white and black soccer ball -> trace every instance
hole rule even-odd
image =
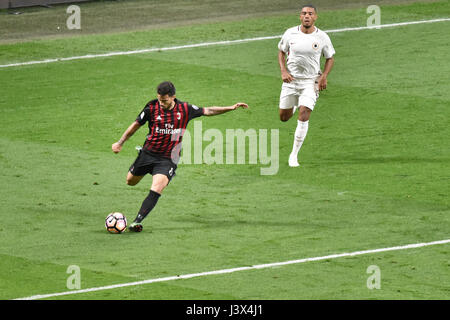
[[[124,232],[127,226],[127,221],[125,216],[121,213],[117,212],[113,212],[108,215],[105,220],[105,226],[107,231],[111,233],[120,233]]]

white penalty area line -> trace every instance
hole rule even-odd
[[[175,280],[188,279],[213,275],[228,274],[240,271],[244,271],[270,268],[316,261],[335,259],[340,258],[357,256],[376,253],[411,249],[425,247],[429,246],[446,244],[450,243],[450,239],[423,243],[411,244],[400,246],[376,249],[329,255],[325,256],[308,258],[265,264],[219,270],[167,277],[151,279],[140,281],[119,284],[69,291],[57,293],[45,294],[37,295],[14,299],[15,300],[33,300],[51,298],[61,296],[70,295],[100,291],[148,284],[160,282],[165,282]]]
[[[138,54],[184,49],[221,45],[229,45],[249,42],[281,38],[281,34],[275,36],[268,36],[234,40],[230,40],[210,42],[206,42],[194,44],[159,48],[152,48],[136,50],[126,51],[112,52],[100,54],[91,54],[87,55],[62,58],[56,58],[34,61],[23,62],[0,65],[0,68],[4,68],[22,66],[40,64],[45,64],[66,61],[88,59],[105,57],[120,56]],[[420,24],[450,21],[450,18],[438,18],[440,19],[425,20],[386,24],[375,26],[351,27],[338,29],[326,30],[324,31],[328,33],[334,33],[343,32],[386,28]]]

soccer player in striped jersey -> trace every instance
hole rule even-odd
[[[135,186],[148,172],[153,178],[149,194],[145,198],[135,219],[128,229],[134,232],[139,232],[143,230],[142,221],[155,206],[160,196],[171,180],[175,173],[180,155],[182,138],[189,121],[197,117],[217,115],[240,108],[249,108],[246,103],[237,103],[231,106],[201,108],[177,99],[175,86],[171,82],[167,81],[157,85],[157,99],[148,102],[136,119],[125,131],[120,139],[112,145],[112,150],[115,154],[120,152],[124,143],[144,124],[148,123],[149,131],[144,144],[138,156],[130,168],[126,180],[128,185]]]

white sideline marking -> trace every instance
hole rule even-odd
[[[450,239],[436,241],[425,243],[410,244],[406,245],[384,248],[360,251],[348,253],[334,254],[325,256],[308,258],[272,263],[226,269],[190,274],[151,279],[140,281],[104,286],[56,293],[36,295],[32,296],[13,299],[16,300],[32,300],[50,298],[59,296],[93,292],[140,285],[161,282],[165,282],[174,280],[187,279],[212,275],[227,274],[239,271],[243,271],[269,268],[315,261],[342,258],[382,252],[410,249],[442,244],[450,243]]]
[[[220,45],[226,45],[242,43],[255,41],[268,40],[279,38],[281,38],[280,34],[275,36],[271,36],[251,38],[235,40],[230,40],[200,43],[194,44],[169,47],[144,49],[127,51],[112,52],[101,54],[91,54],[87,55],[62,58],[44,59],[46,60],[33,61],[14,63],[4,65],[0,65],[0,68],[4,68],[37,64],[52,63],[61,61],[65,61],[87,59],[106,57],[127,55],[147,53],[192,48]],[[352,27],[339,29],[325,30],[325,32],[330,33],[364,30],[371,29],[395,27],[418,24],[450,21],[450,18],[441,18],[439,19],[425,20],[386,24],[378,26]]]

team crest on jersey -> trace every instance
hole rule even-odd
[[[318,50],[319,48],[319,43],[315,42],[312,44],[312,48],[315,50]]]

